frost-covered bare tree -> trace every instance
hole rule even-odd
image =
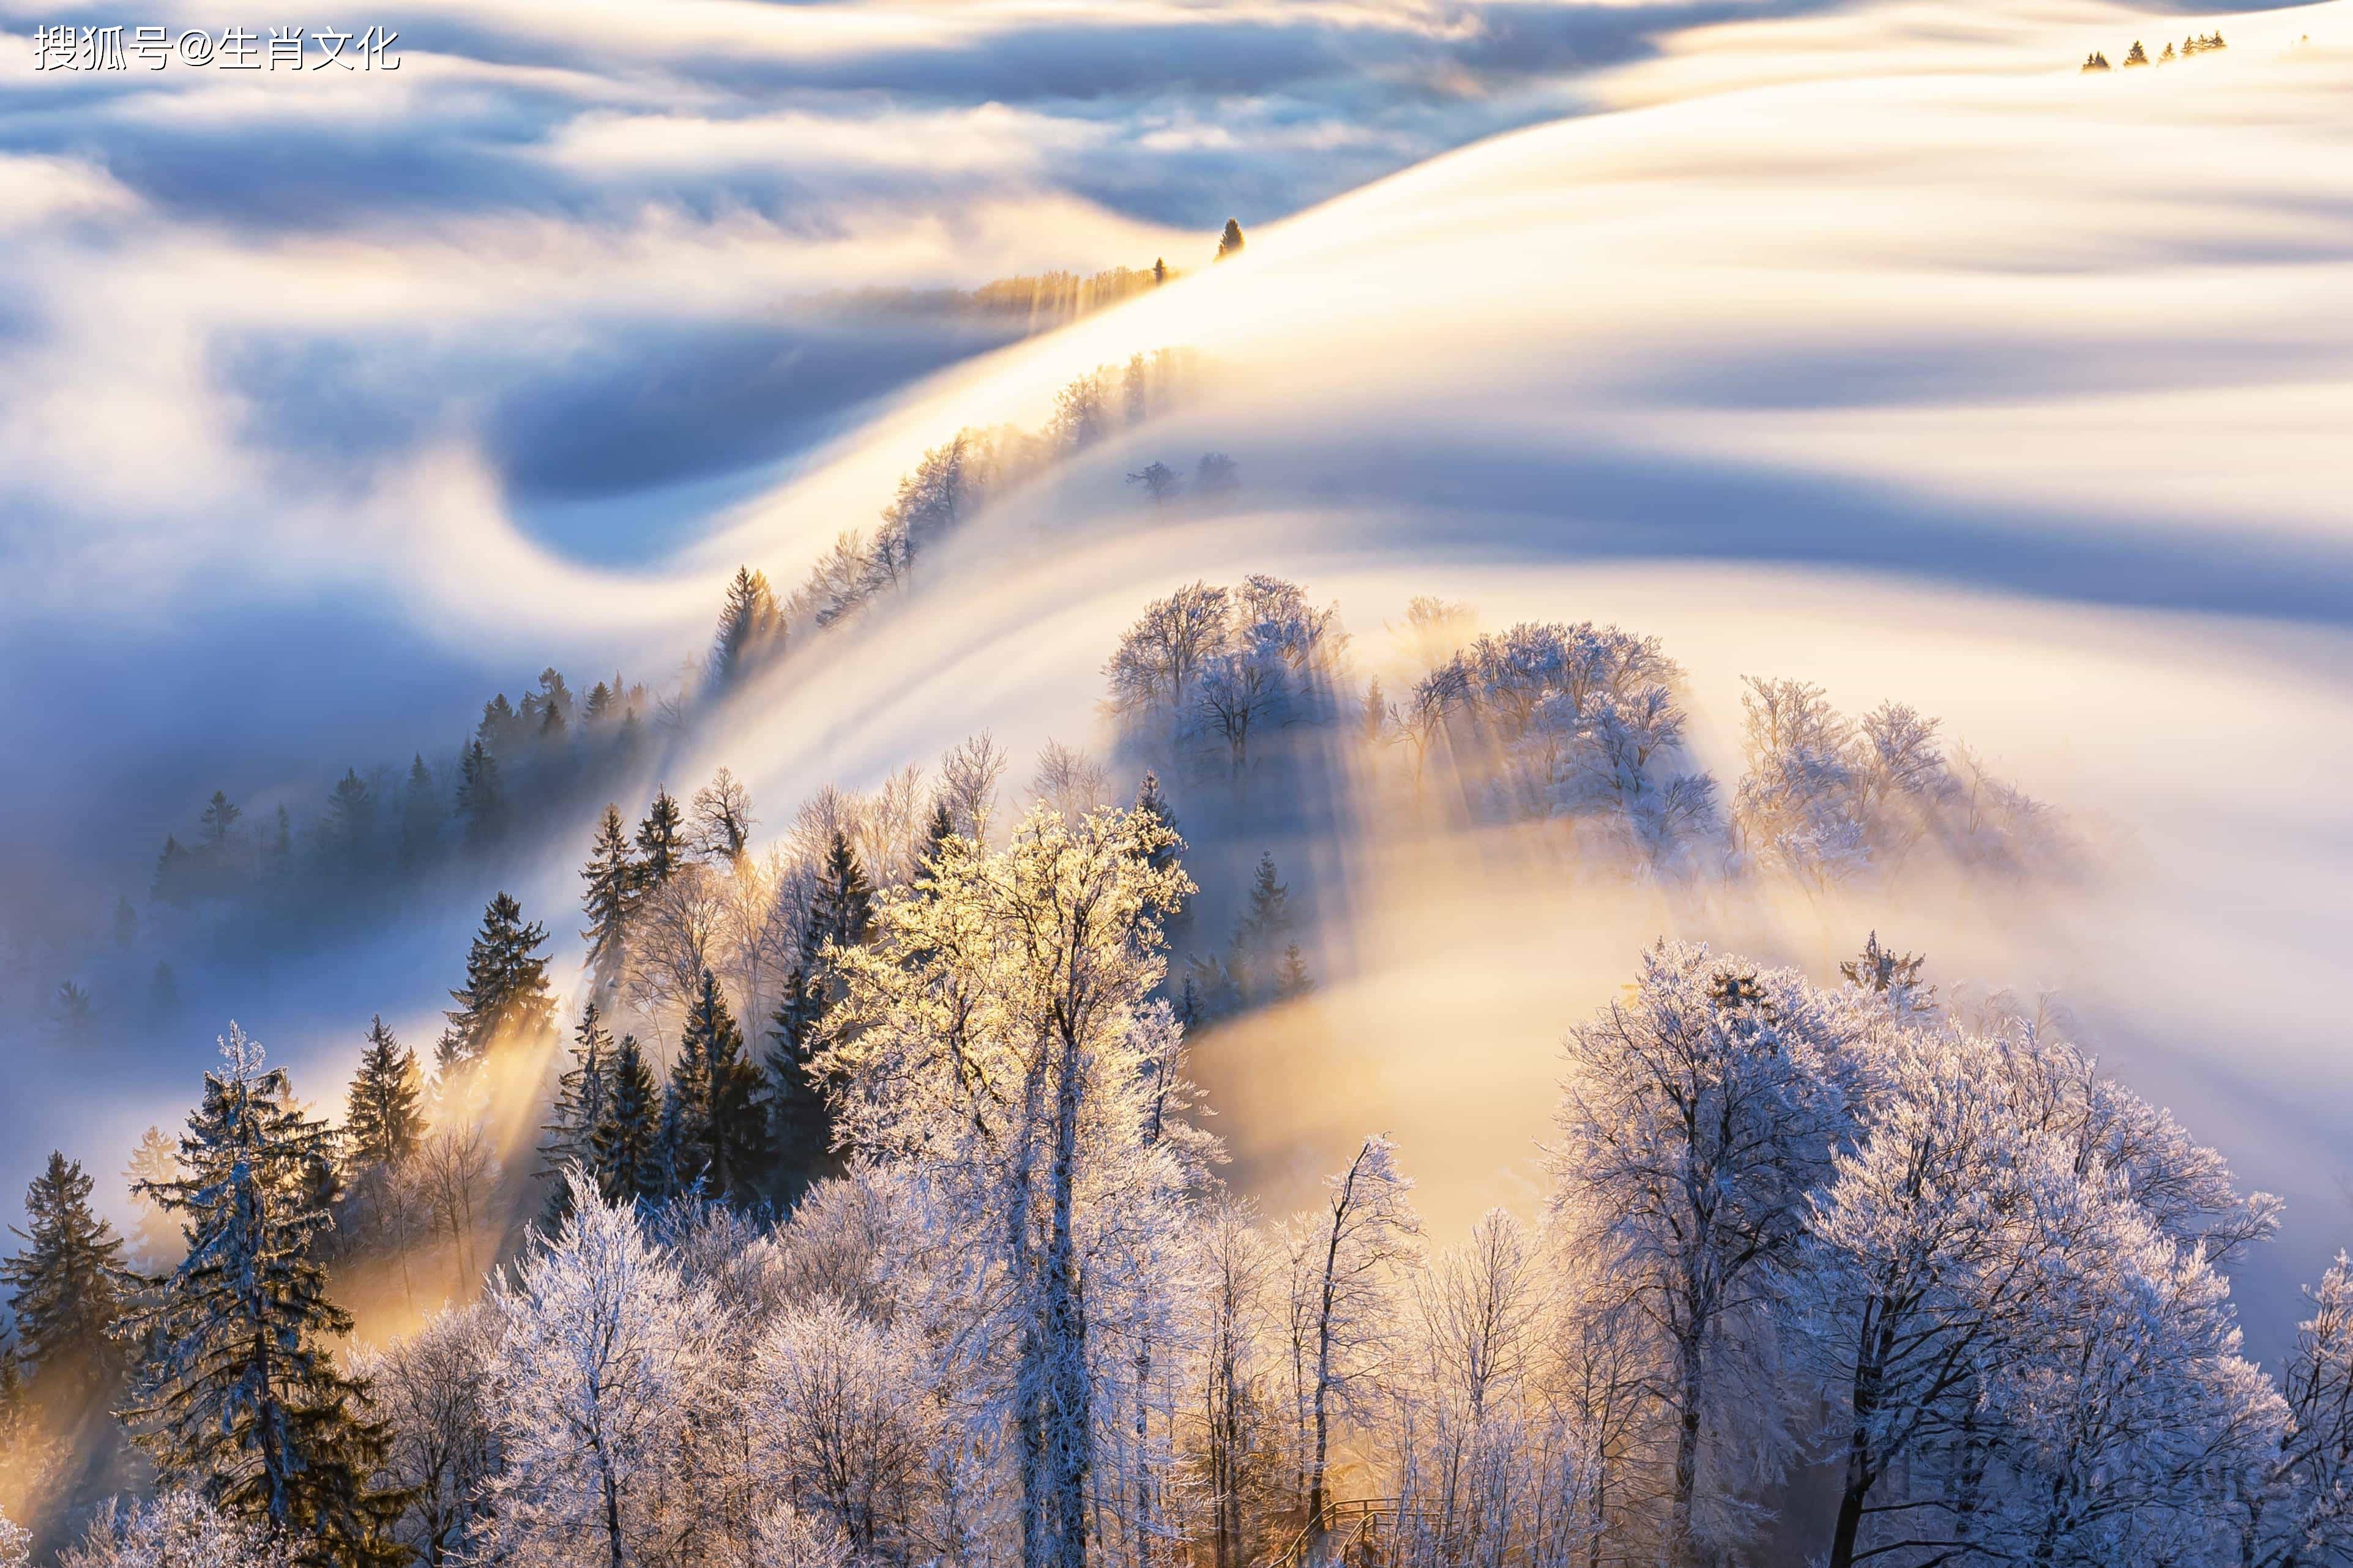
[[[478,1304],[437,1312],[409,1335],[377,1350],[363,1348],[353,1354],[353,1372],[366,1384],[369,1414],[387,1426],[386,1473],[396,1488],[412,1495],[395,1533],[427,1568],[470,1563],[485,1542],[492,1483],[502,1463],[492,1413],[501,1329],[491,1307]]]
[[[1109,780],[1108,770],[1086,752],[1050,740],[1040,751],[1029,793],[1032,800],[1052,809],[1067,820],[1077,820],[1103,804]]]
[[[1016,1436],[1024,1568],[1082,1568],[1088,1550],[1091,1481],[1098,1448],[1101,1352],[1092,1329],[1139,1285],[1124,1235],[1156,1206],[1174,1205],[1186,1175],[1174,1148],[1145,1138],[1157,1038],[1143,1026],[1145,997],[1162,975],[1158,919],[1191,889],[1179,869],[1152,864],[1170,834],[1151,813],[1102,812],[1074,825],[1034,812],[1001,853],[954,836],[936,851],[926,897],[905,892],[882,900],[874,943],[839,955],[845,992],[821,1065],[840,1085],[841,1124],[850,1146],[882,1159],[917,1159],[929,1199],[957,1239],[997,1342],[1011,1353],[997,1404]]]
[[[742,860],[748,849],[752,830],[756,825],[748,791],[728,768],[722,766],[709,784],[696,793],[691,803],[691,840],[694,852],[707,860],[724,866]]]
[[[1365,1140],[1345,1169],[1326,1178],[1327,1199],[1322,1206],[1298,1217],[1289,1228],[1291,1383],[1298,1428],[1301,1503],[1311,1527],[1324,1517],[1332,1436],[1336,1420],[1366,1413],[1377,1379],[1396,1351],[1397,1301],[1405,1268],[1417,1258],[1420,1226],[1410,1203],[1411,1182],[1399,1170],[1391,1141],[1377,1135]]]
[[[717,1309],[706,1289],[683,1279],[674,1264],[643,1235],[633,1208],[607,1205],[589,1180],[575,1171],[569,1211],[559,1234],[540,1244],[489,1299],[501,1330],[497,1356],[498,1433],[507,1463],[494,1488],[493,1554],[501,1562],[548,1568],[624,1567],[668,1561],[662,1544],[681,1528],[672,1513],[691,1496],[691,1478],[680,1473],[687,1427],[714,1353],[708,1329]]]
[[[1808,1198],[1850,1131],[1854,1058],[1870,1027],[1852,996],[1817,992],[1792,971],[1765,971],[1698,945],[1663,943],[1645,953],[1634,994],[1571,1032],[1554,1159],[1560,1214],[1592,1225],[1585,1238],[1624,1300],[1651,1322],[1663,1352],[1652,1386],[1673,1423],[1672,1471],[1665,1528],[1671,1568],[1698,1563],[1710,1531],[1702,1489],[1702,1463],[1731,1400],[1749,1402],[1740,1439],[1757,1458],[1772,1457],[1775,1397],[1761,1384],[1757,1357],[1807,1234]]]
[[[78,1544],[67,1548],[58,1556],[59,1568],[297,1568],[302,1560],[293,1547],[251,1521],[219,1509],[195,1491],[174,1489],[127,1506],[119,1499],[102,1504]],[[30,1558],[19,1556],[12,1564],[6,1554],[8,1526],[0,1519],[0,1564],[25,1568]]]
[[[996,815],[998,789],[1008,764],[1007,756],[986,731],[956,744],[943,754],[940,765],[940,799],[946,805],[957,832],[982,844],[988,843],[988,828]]]

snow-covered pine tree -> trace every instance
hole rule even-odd
[[[137,1283],[123,1263],[122,1244],[111,1224],[90,1205],[94,1184],[79,1164],[53,1151],[44,1173],[29,1184],[25,1201],[26,1228],[11,1228],[30,1245],[0,1265],[0,1279],[8,1284],[19,1349],[47,1386],[87,1387],[110,1382],[119,1368],[119,1357],[110,1336]]]
[[[480,1061],[500,1044],[529,1045],[543,1039],[554,1030],[554,1000],[547,980],[545,958],[537,951],[546,939],[543,926],[524,921],[520,904],[511,895],[500,891],[486,909],[481,926],[469,951],[465,985],[450,994],[459,1005],[446,1015],[459,1039],[459,1056],[467,1062]]]
[[[588,862],[579,874],[586,885],[582,907],[591,924],[580,934],[588,945],[586,960],[596,994],[609,999],[617,990],[626,963],[627,924],[634,905],[640,873],[622,816],[615,805],[607,803],[600,818]]]
[[[615,1050],[610,1099],[605,1116],[590,1136],[591,1163],[597,1184],[609,1202],[627,1203],[659,1196],[661,1184],[658,1160],[661,1099],[651,1071],[634,1036],[623,1036]]]
[[[562,1074],[541,1144],[541,1174],[551,1179],[547,1215],[550,1221],[560,1220],[571,1190],[564,1171],[574,1163],[595,1171],[594,1136],[606,1121],[612,1106],[615,1047],[612,1037],[604,1026],[597,1004],[592,1000],[586,1005],[575,1028],[570,1065]]]
[[[343,1136],[351,1173],[355,1184],[385,1175],[410,1159],[423,1135],[422,1076],[412,1050],[402,1046],[379,1015],[373,1017],[357,1072],[348,1090]]]
[[[635,834],[638,854],[637,887],[641,892],[664,887],[686,862],[683,814],[677,799],[665,789],[659,788]]]
[[[325,1124],[301,1114],[282,1069],[262,1068],[262,1052],[233,1023],[179,1149],[185,1175],[147,1189],[161,1205],[184,1216],[190,1252],[133,1320],[147,1346],[126,1420],[168,1485],[195,1485],[223,1510],[291,1537],[303,1562],[338,1568],[394,1568],[408,1555],[388,1534],[406,1499],[369,1485],[383,1458],[385,1433],[358,1412],[363,1390],[339,1370],[328,1342],[351,1331],[352,1319],[329,1299],[317,1244],[332,1219],[312,1198],[330,1163],[331,1135]]]

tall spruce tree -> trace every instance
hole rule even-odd
[[[616,805],[608,803],[600,818],[589,860],[579,874],[586,885],[582,905],[591,925],[580,934],[588,944],[586,962],[596,992],[608,997],[617,987],[626,956],[626,926],[634,905],[640,868],[633,856],[624,821]]]
[[[751,671],[781,637],[784,622],[770,584],[763,573],[742,565],[730,584],[714,638],[710,665],[713,684],[723,689]]]
[[[416,869],[430,858],[438,844],[439,828],[431,773],[418,752],[414,754],[403,794],[398,861],[403,869]]]
[[[422,1075],[413,1051],[402,1045],[378,1015],[373,1017],[358,1068],[348,1090],[344,1138],[353,1176],[360,1181],[385,1175],[407,1162],[425,1132],[421,1110]]]
[[[545,959],[538,951],[546,939],[543,926],[524,921],[519,902],[502,890],[487,906],[481,927],[470,949],[465,986],[449,993],[459,1006],[445,1015],[459,1038],[459,1055],[466,1061],[479,1061],[501,1040],[523,1044],[542,1040],[553,1031],[555,1002],[547,980]]]
[[[354,869],[364,864],[372,850],[375,830],[376,803],[366,784],[358,776],[355,768],[348,768],[344,778],[336,784],[329,796],[329,832],[333,854],[343,869]]]
[[[0,1279],[8,1284],[20,1349],[46,1383],[55,1378],[83,1386],[111,1381],[120,1364],[109,1334],[124,1311],[136,1281],[123,1264],[122,1243],[109,1222],[91,1209],[93,1184],[79,1164],[53,1151],[45,1172],[29,1184],[25,1204],[26,1228],[11,1228],[30,1245],[0,1266]]]
[[[819,1078],[812,1066],[824,1010],[822,997],[805,963],[797,963],[786,974],[782,1000],[773,1015],[767,1063],[774,1083],[770,1104],[775,1163],[792,1184],[800,1188],[833,1172],[836,1163],[833,1152],[834,1120]]]
[[[821,867],[803,941],[804,957],[817,960],[828,944],[842,948],[862,945],[871,939],[874,925],[872,888],[844,833],[837,827]]]
[[[464,840],[469,848],[479,852],[495,847],[503,837],[506,825],[506,805],[498,761],[483,740],[477,737],[460,755],[460,780],[456,797],[456,811],[463,825]]]
[[[1293,921],[1288,903],[1288,887],[1279,880],[1276,864],[1271,853],[1262,853],[1255,872],[1248,904],[1233,931],[1227,966],[1235,990],[1244,999],[1255,999],[1277,979],[1281,954],[1290,940]]]
[[[584,1007],[570,1052],[572,1065],[562,1073],[542,1144],[542,1175],[553,1178],[547,1213],[551,1221],[560,1223],[569,1198],[570,1185],[564,1178],[565,1166],[576,1162],[594,1173],[597,1165],[593,1139],[608,1116],[614,1089],[615,1046],[593,999]]]
[[[329,1299],[317,1245],[333,1222],[315,1197],[330,1163],[330,1130],[298,1109],[283,1070],[263,1068],[261,1051],[233,1025],[222,1044],[224,1066],[206,1074],[205,1094],[179,1145],[183,1176],[147,1187],[149,1196],[183,1217],[191,1249],[134,1321],[147,1346],[128,1418],[134,1440],[153,1457],[165,1484],[199,1487],[216,1506],[285,1535],[301,1561],[326,1568],[391,1568],[409,1556],[389,1533],[408,1495],[371,1487],[387,1452],[385,1429],[364,1417],[365,1387],[340,1372],[329,1342],[351,1331],[352,1318]]]
[[[729,1200],[748,1200],[767,1172],[772,1153],[762,1074],[745,1057],[743,1037],[714,976],[706,969],[697,997],[686,1014],[680,1062],[684,1077],[673,1076],[673,1088],[680,1092],[681,1110],[691,1118],[683,1130],[693,1174],[702,1174],[710,1196]]]
[[[604,1116],[590,1137],[591,1164],[599,1186],[608,1202],[622,1203],[659,1196],[660,1187],[658,1151],[662,1099],[635,1037],[624,1036],[615,1049],[609,1100]]]
[[[636,843],[640,854],[638,886],[649,889],[663,887],[687,860],[683,814],[677,799],[665,789],[659,789],[637,831]]]

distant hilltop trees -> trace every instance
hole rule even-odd
[[[2152,60],[2140,41],[2134,42],[2123,63],[2126,69],[2170,63],[2177,58],[2226,48],[2228,45],[2218,31],[2211,36],[2193,36],[2183,42],[2178,54],[2168,41],[2160,56]],[[2094,51],[2080,67],[2080,73],[2106,72],[2114,68],[2104,53]]]

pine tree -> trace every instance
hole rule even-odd
[[[920,865],[927,869],[936,862],[942,845],[956,832],[953,814],[945,800],[935,800],[925,830],[925,840]]]
[[[407,1496],[368,1486],[385,1457],[386,1432],[361,1415],[365,1388],[340,1372],[329,1342],[351,1331],[352,1319],[329,1299],[317,1245],[332,1220],[311,1198],[329,1163],[330,1130],[297,1109],[284,1072],[262,1068],[260,1050],[233,1025],[222,1046],[225,1066],[206,1074],[204,1099],[180,1143],[184,1176],[145,1189],[158,1203],[184,1216],[191,1250],[135,1321],[147,1340],[134,1408],[127,1414],[135,1441],[153,1458],[166,1485],[200,1484],[216,1506],[290,1537],[309,1563],[393,1568],[409,1555],[388,1533]]]
[[[359,1067],[348,1091],[344,1139],[355,1176],[382,1176],[403,1165],[415,1152],[425,1131],[421,1110],[422,1075],[413,1052],[401,1045],[379,1015],[373,1017]]]
[[[767,1063],[776,1085],[770,1105],[776,1164],[795,1183],[808,1184],[834,1171],[832,1110],[812,1065],[825,1009],[806,964],[796,964],[786,974],[782,1000],[773,1015]]]
[[[210,798],[200,818],[204,832],[204,844],[207,849],[218,850],[225,846],[235,825],[243,815],[241,809],[229,801],[224,792],[216,790]]]
[[[564,740],[566,731],[566,722],[563,708],[553,701],[543,703],[537,733],[538,739],[543,745],[556,745]]]
[[[1185,846],[1179,834],[1176,815],[1167,802],[1155,772],[1147,771],[1139,784],[1133,807],[1167,833],[1165,842],[1155,836],[1155,847],[1150,863],[1155,871],[1164,871],[1176,865]]]
[[[547,1214],[551,1221],[561,1222],[570,1190],[563,1173],[565,1166],[575,1162],[594,1172],[596,1165],[595,1137],[612,1110],[615,1047],[596,1005],[593,1000],[584,1007],[570,1054],[573,1064],[561,1076],[542,1145],[542,1174],[554,1176]]]
[[[554,1027],[554,1000],[546,978],[546,960],[537,951],[546,937],[543,926],[524,921],[519,902],[502,891],[487,907],[480,931],[470,947],[465,986],[449,994],[459,1006],[445,1015],[461,1040],[460,1055],[467,1060],[480,1060],[500,1038],[532,1042],[544,1037]]]
[[[662,888],[686,861],[682,814],[678,801],[665,789],[659,789],[637,831],[636,842],[641,856],[638,865],[638,887],[648,889]]]
[[[634,1037],[624,1036],[616,1049],[612,1072],[610,1100],[604,1118],[591,1136],[592,1163],[601,1192],[614,1203],[659,1196],[660,1180],[658,1161],[659,1096],[651,1072]]]
[[[79,1163],[53,1152],[44,1173],[30,1183],[24,1204],[27,1229],[11,1229],[31,1245],[0,1266],[0,1277],[11,1289],[10,1303],[22,1352],[45,1379],[57,1375],[84,1384],[110,1380],[117,1366],[109,1331],[123,1314],[134,1281],[122,1260],[122,1243],[109,1222],[90,1208],[93,1184]]]
[[[335,850],[346,868],[358,866],[366,856],[374,836],[376,808],[374,797],[354,769],[348,768],[344,778],[336,784],[329,798],[330,831]]]
[[[179,1254],[183,1239],[167,1211],[146,1194],[147,1187],[178,1178],[181,1173],[175,1144],[158,1126],[151,1125],[141,1134],[123,1173],[137,1215],[131,1244],[141,1268],[156,1272]]]
[[[1215,259],[1220,261],[1240,254],[1245,247],[1245,237],[1237,219],[1229,217],[1220,236]]]
[[[632,855],[624,821],[616,805],[608,803],[600,819],[588,862],[579,874],[586,886],[582,907],[591,924],[581,935],[588,944],[586,962],[597,992],[609,995],[618,984],[626,956],[626,927],[635,901],[641,869]]]
[[[671,1083],[683,1120],[681,1147],[689,1158],[685,1179],[702,1176],[712,1197],[723,1199],[746,1199],[765,1171],[771,1153],[760,1071],[744,1058],[743,1037],[714,976],[705,970],[699,994],[686,1014],[680,1060]]]
[[[159,961],[150,981],[148,1005],[151,1015],[159,1019],[167,1019],[178,1010],[179,1002],[175,975],[168,962]]]
[[[468,848],[479,851],[494,847],[505,833],[506,809],[498,761],[480,737],[462,752],[455,810],[464,825],[464,838]]]
[[[1314,989],[1300,945],[1294,942],[1286,944],[1283,957],[1275,973],[1275,993],[1279,998],[1288,1000],[1303,996]]]
[[[745,675],[770,649],[784,625],[770,585],[764,574],[744,565],[731,581],[715,637],[710,663],[713,683],[723,689]]]
[[[816,960],[827,945],[846,948],[863,944],[870,939],[873,926],[872,888],[844,833],[837,827],[820,870],[803,944],[805,958]]]
[[[168,835],[165,843],[158,856],[150,888],[150,899],[175,907],[185,907],[195,895],[189,854],[174,837]]]
[[[1288,888],[1279,880],[1276,865],[1271,853],[1263,853],[1257,866],[1247,908],[1233,931],[1228,964],[1233,987],[1244,999],[1251,996],[1275,966],[1270,960],[1289,939],[1293,921],[1288,907]]]
[[[52,999],[49,1022],[53,1036],[61,1046],[75,1049],[88,1048],[95,1040],[96,1029],[90,993],[69,977],[61,982]]]
[[[414,753],[403,796],[399,860],[402,868],[412,870],[421,866],[432,854],[438,839],[438,824],[431,774],[419,753]]]

